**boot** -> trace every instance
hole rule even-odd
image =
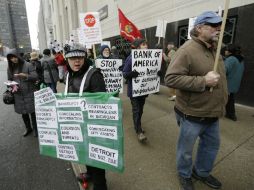
[[[37,126],[36,117],[35,113],[31,113],[32,126],[33,126],[34,133],[34,137],[38,137],[38,133]]]
[[[29,135],[33,130],[32,131],[30,120],[25,120],[27,121],[24,121],[26,128],[26,130],[23,135],[25,137]]]

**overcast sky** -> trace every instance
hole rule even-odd
[[[37,39],[38,31],[38,20],[39,4],[39,0],[25,0],[26,4],[26,7],[28,20],[30,35],[31,42],[33,50],[34,49],[38,49],[38,37]]]

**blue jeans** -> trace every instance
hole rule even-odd
[[[200,123],[191,121],[177,114],[176,115],[177,122],[180,127],[180,132],[178,140],[177,151],[177,169],[179,175],[186,178],[190,178],[192,173],[192,155],[194,144],[199,136],[199,142],[198,147],[195,164],[193,166],[198,175],[202,177],[207,177],[212,170],[214,162],[216,158],[219,148],[220,144],[219,129],[219,122],[218,120],[214,122],[210,123]]]
[[[137,97],[134,97],[130,98],[132,106],[133,117],[134,127],[135,130],[137,134],[141,133],[142,132],[141,121],[142,116],[143,112],[143,110],[145,102],[147,96],[141,96]]]

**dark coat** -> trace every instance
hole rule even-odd
[[[48,66],[49,65],[53,76],[54,82],[55,83],[59,80],[58,67],[56,63],[54,58],[50,57],[51,56],[44,55],[42,59],[40,60],[43,71],[44,82],[47,83],[52,83],[52,81],[50,77],[50,73],[49,73],[47,64],[48,62]]]
[[[38,76],[36,70],[36,69],[31,63],[27,62],[24,61],[19,58],[19,63],[17,64],[21,67],[13,67],[13,70],[8,67],[7,73],[8,77],[8,80],[15,81],[20,84],[19,85],[19,89],[18,91],[14,93],[15,105],[14,103],[15,112],[19,114],[24,114],[31,113],[35,112],[34,99],[34,93],[36,90],[35,81],[38,80]],[[24,73],[28,74],[28,75],[27,79],[20,79],[16,77],[14,77],[14,74],[18,74],[19,73]],[[8,59],[8,55],[13,54],[11,55],[15,55],[18,57],[16,52],[12,51],[7,54],[7,58],[8,62],[9,65],[15,65]]]
[[[92,76],[90,77],[87,76],[88,84],[88,85],[84,90],[83,92],[106,92],[106,88],[103,76],[97,69],[93,68],[92,72]],[[69,73],[68,92],[79,93],[80,86],[84,75],[87,71],[89,67],[89,65],[85,63],[82,67],[78,72],[72,72],[72,71],[69,66],[68,69]]]

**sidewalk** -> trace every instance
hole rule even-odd
[[[175,155],[176,145],[179,129],[177,126],[173,109],[175,103],[168,101],[168,89],[162,85],[159,95],[150,95],[147,99],[144,109],[144,113],[142,119],[142,126],[149,141],[144,145],[139,143],[133,128],[131,106],[129,99],[126,96],[126,88],[124,94],[120,96],[123,101],[124,119],[123,118],[125,137],[125,171],[121,174],[108,171],[107,174],[108,190],[178,190],[179,186],[177,176]],[[237,123],[222,117],[220,122],[221,128],[221,147],[214,167],[213,174],[223,183],[222,190],[249,190],[254,189],[254,117],[254,108],[250,108],[242,106],[237,106],[236,108],[238,119]],[[196,190],[210,190],[210,188],[194,179]],[[74,172],[78,173],[80,170],[85,171],[85,167],[79,168],[74,165]]]

